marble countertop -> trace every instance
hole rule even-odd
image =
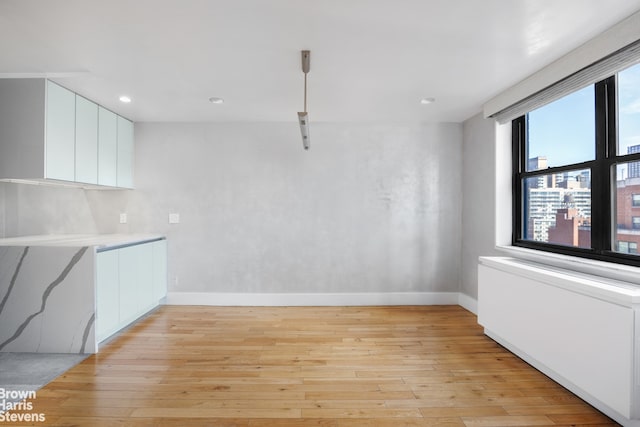
[[[94,246],[99,249],[118,246],[122,246],[162,239],[166,236],[155,234],[73,234],[71,235],[40,235],[24,236],[0,239],[0,246],[51,246],[74,247]]]

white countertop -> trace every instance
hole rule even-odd
[[[77,234],[73,235],[39,235],[15,237],[0,239],[0,246],[52,246],[75,247],[94,246],[98,248],[106,248],[116,246],[128,245],[161,239],[165,238],[165,236],[154,234]]]

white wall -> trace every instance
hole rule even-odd
[[[0,196],[5,191],[6,236],[60,233],[158,232],[168,235],[170,291],[255,293],[458,292],[460,280],[462,126],[458,124],[406,125],[312,124],[312,150],[304,152],[296,122],[252,124],[172,124],[146,123],[136,125],[136,191],[99,191],[0,183]],[[180,213],[181,224],[168,225],[168,213]],[[119,212],[127,212],[129,224],[118,224]]]
[[[496,205],[495,175],[496,169],[495,134],[495,123],[493,119],[484,119],[481,113],[463,122],[463,156],[462,179],[463,196],[462,255],[461,292],[474,299],[478,296],[477,274],[478,256],[498,255],[495,249],[495,227]]]

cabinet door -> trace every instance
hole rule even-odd
[[[117,186],[117,115],[114,113],[102,107],[99,107],[98,158],[98,184],[109,186]]]
[[[132,122],[119,116],[118,115],[117,122],[118,123],[117,130],[117,186],[125,188],[133,188],[133,167],[134,145],[134,127]]]
[[[96,323],[96,337],[98,342],[103,340],[115,332],[120,328],[119,323],[120,312],[119,307],[120,303],[119,298],[119,259],[117,250],[104,251],[97,254],[96,269],[96,304],[97,308]]]
[[[136,245],[137,250],[138,264],[138,313],[141,315],[147,312],[157,305],[157,301],[154,302],[153,297],[153,271],[154,267],[153,258],[153,244],[142,244],[137,246]]]
[[[50,81],[47,81],[46,122],[46,151],[45,174],[46,178],[70,181],[75,181],[75,94]]]
[[[154,304],[156,304],[167,295],[167,241],[164,240],[153,242],[153,298]]]
[[[27,78],[23,79],[0,79],[0,179],[18,179],[45,178],[46,158],[45,160],[46,104],[47,81],[44,79]]]
[[[130,246],[118,250],[119,258],[119,271],[120,277],[119,286],[120,292],[119,296],[120,308],[120,326],[122,327],[127,325],[138,317],[138,246]]]
[[[85,183],[98,184],[98,105],[78,95],[76,95],[76,101],[75,142],[75,181]]]

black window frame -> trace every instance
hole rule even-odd
[[[616,165],[640,159],[640,153],[624,154],[617,154],[617,73],[594,84],[595,144],[595,159],[588,161],[533,171],[527,171],[528,158],[527,145],[527,113],[512,120],[512,186],[513,190],[512,215],[512,245],[542,251],[635,266],[640,266],[640,256],[616,252],[614,239],[615,233],[615,225],[612,219],[616,214],[616,194],[615,171]],[[526,240],[524,223],[527,192],[523,186],[527,178],[570,171],[590,168],[591,175],[591,248],[583,248],[530,240]]]

